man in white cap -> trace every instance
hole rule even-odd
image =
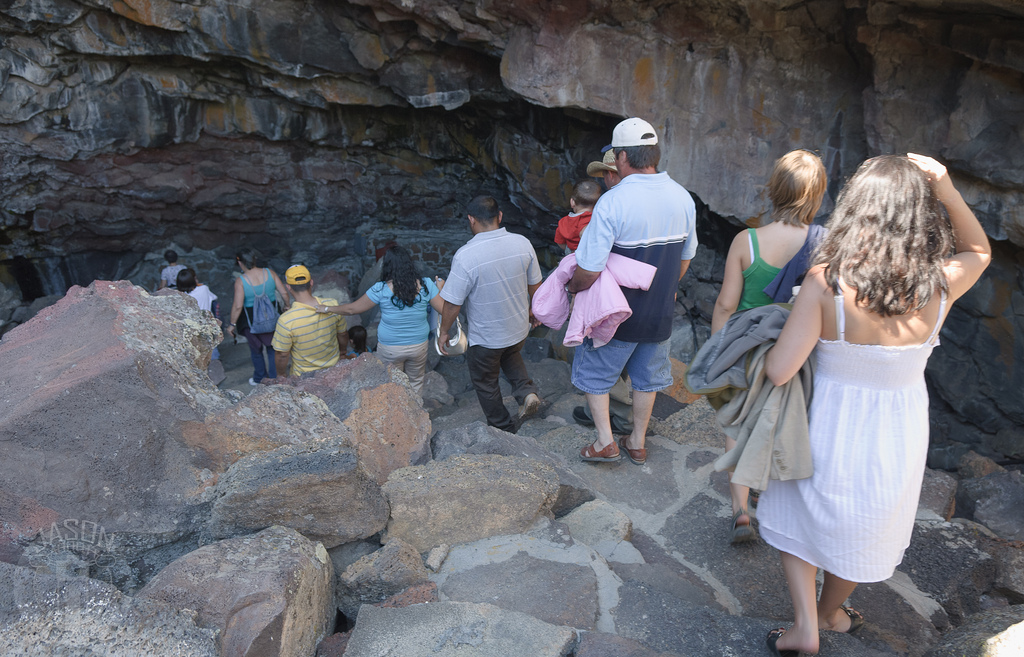
[[[633,427],[633,417],[631,389],[628,376],[623,372],[609,393],[609,408],[613,433],[621,434],[630,433]],[[593,161],[588,165],[586,172],[588,176],[603,179],[606,191],[610,189],[619,183],[621,179],[615,164],[615,154],[610,145],[602,149],[603,155],[602,161]],[[573,411],[573,417],[576,422],[585,426],[595,426],[589,405],[576,406]],[[565,326],[560,336],[564,337]],[[572,364],[572,356],[568,360]]]
[[[585,393],[597,431],[597,441],[583,449],[580,456],[587,461],[614,461],[621,458],[620,447],[634,463],[640,464],[646,461],[645,436],[657,392],[672,385],[669,345],[678,283],[696,252],[695,206],[691,195],[664,172],[657,172],[661,149],[653,126],[640,118],[630,118],[618,124],[613,131],[611,147],[620,182],[599,198],[576,254],[578,266],[568,286],[572,294],[589,288],[601,274],[611,252],[656,266],[657,272],[648,291],[622,288],[633,315],[619,326],[612,341],[597,349],[589,338],[575,350],[571,382]],[[633,392],[633,429],[617,444],[614,439],[609,416],[609,392],[623,370],[630,376]]]

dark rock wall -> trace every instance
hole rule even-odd
[[[986,443],[1003,453],[1024,458],[1024,411],[1019,389],[1024,355],[1021,250],[1024,240],[1024,10],[1018,0],[964,3],[815,0],[809,3],[549,0],[455,2],[436,0],[0,0],[0,302],[28,300],[83,277],[108,277],[171,243],[228,257],[239,246],[256,245],[282,263],[297,255],[325,266],[344,258],[366,259],[387,238],[447,235],[451,244],[466,238],[462,204],[479,191],[499,197],[509,225],[544,243],[567,205],[568,192],[604,143],[618,116],[649,117],[663,136],[663,167],[698,196],[723,234],[765,216],[764,184],[774,158],[797,146],[820,151],[831,177],[825,211],[857,164],[870,154],[916,150],[945,160],[998,247],[994,269],[951,317],[930,369],[934,405],[941,413],[936,439]],[[713,265],[701,288],[705,297],[716,283]]]

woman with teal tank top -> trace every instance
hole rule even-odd
[[[826,188],[827,178],[821,159],[813,152],[801,149],[786,154],[775,163],[768,185],[768,196],[772,203],[772,222],[765,226],[747,229],[736,236],[727,255],[724,279],[713,313],[711,332],[720,331],[734,313],[774,303],[773,298],[764,291],[791,259],[800,252],[808,238],[810,226],[821,205]],[[730,483],[733,515],[730,542],[737,543],[757,539],[748,510],[749,488]],[[726,448],[733,449],[735,442],[727,437]]]
[[[262,266],[260,254],[254,249],[246,249],[236,254],[236,262],[243,273],[234,282],[234,297],[227,332],[233,337],[240,334],[245,337],[250,348],[251,359],[254,367],[254,375],[249,380],[250,385],[255,386],[265,378],[272,379],[277,377],[275,361],[275,353],[271,345],[274,332],[254,334],[248,329],[256,294],[263,294],[284,309],[288,307],[288,295],[280,278],[274,271]],[[267,362],[264,361],[264,351],[267,356]]]

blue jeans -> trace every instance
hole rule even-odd
[[[602,347],[595,348],[591,338],[585,338],[583,344],[577,346],[572,365],[571,379],[573,384],[585,393],[601,395],[608,393],[623,372],[629,375],[633,390],[640,392],[656,392],[672,385],[671,364],[669,357],[669,339],[659,343],[642,343],[626,342],[614,339]]]
[[[271,345],[273,333],[254,334],[246,327],[242,332],[250,348],[250,354],[254,369],[253,380],[258,383],[265,378],[277,378],[275,358],[275,351]],[[266,350],[269,367],[264,361],[263,351]]]

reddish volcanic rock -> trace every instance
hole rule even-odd
[[[330,409],[350,430],[360,463],[379,484],[383,485],[392,471],[406,466],[422,464],[430,459],[431,422],[418,396],[404,383],[405,377],[381,362],[371,354],[364,354],[359,357],[300,379],[295,384],[298,389],[318,396],[325,401]]]
[[[415,604],[431,603],[439,600],[436,582],[426,582],[420,584],[414,585],[388,598],[375,606],[392,608],[409,606]]]
[[[4,336],[0,349],[0,490],[28,499],[65,519],[96,523],[108,533],[125,532],[160,535],[163,542],[188,532],[193,520],[187,508],[212,473],[206,467],[212,459],[202,444],[188,444],[187,427],[230,405],[210,382],[205,369],[220,329],[184,295],[153,296],[127,282],[98,281],[86,288],[73,287],[64,299]]]
[[[58,521],[61,517],[57,512],[41,505],[33,499],[17,496],[0,489],[0,562],[17,563],[23,551],[22,544],[32,539]]]
[[[296,390],[289,386],[261,386],[237,404],[222,411],[205,422],[188,426],[184,436],[189,445],[202,449],[209,462],[205,466],[216,472],[222,472],[240,458],[253,452],[269,450],[285,445],[339,438],[345,446],[351,443],[350,430],[339,421],[322,400],[311,394]]]
[[[324,639],[317,648],[316,657],[343,657],[345,653],[351,635],[351,631],[334,634]]]
[[[206,369],[213,346],[220,337],[220,327],[186,295],[170,292],[155,296],[127,282],[96,281],[87,288],[73,287],[65,298],[7,334],[0,341],[0,505],[4,529],[0,536],[0,559],[29,564],[55,572],[92,573],[130,590],[144,582],[152,573],[198,545],[198,537],[208,521],[216,481],[234,462],[247,455],[315,439],[348,445],[347,430],[318,398],[289,387],[263,389],[234,406],[210,381]],[[64,526],[96,528],[96,540],[84,541]],[[45,530],[55,523],[59,530],[53,540]]]

